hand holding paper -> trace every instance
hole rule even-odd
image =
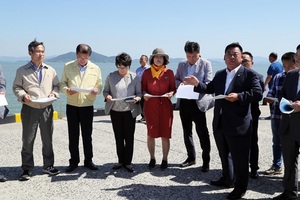
[[[280,103],[279,107],[281,112],[285,114],[289,114],[293,112],[294,112],[294,107],[293,109],[291,102],[284,98],[282,98],[280,102]]]
[[[196,101],[199,97],[199,93],[197,93],[193,91],[194,87],[195,86],[189,85],[180,85],[177,90],[176,97],[176,98],[189,99],[196,99]]]

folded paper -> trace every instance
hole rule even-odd
[[[293,112],[294,110],[294,109],[291,105],[291,104],[287,99],[283,98],[282,98],[280,102],[280,103],[279,107],[281,112],[287,114],[289,114]]]

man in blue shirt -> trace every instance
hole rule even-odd
[[[268,89],[271,89],[274,77],[277,74],[283,72],[283,67],[281,63],[277,61],[276,61],[278,57],[277,53],[272,52],[269,56],[269,60],[271,64],[270,65],[267,72],[267,76],[265,80],[264,88],[266,89],[267,84],[268,85]]]
[[[273,52],[269,54],[269,62],[271,63],[269,67],[267,72],[267,76],[265,80],[264,87],[264,91],[268,90],[266,88],[267,84],[268,85],[268,89],[270,90],[272,86],[273,80],[275,75],[279,73],[283,72],[283,67],[281,63],[277,61],[276,61],[278,57],[277,53]],[[271,103],[269,103],[270,109],[271,111]],[[270,119],[270,117],[266,117],[265,119]]]

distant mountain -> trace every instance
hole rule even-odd
[[[109,57],[95,52],[93,52],[90,58],[91,61],[97,63],[110,63],[114,62],[115,57],[113,56]],[[53,62],[66,62],[77,59],[76,58],[76,53],[74,52],[68,52],[70,53],[63,54],[50,59],[46,59],[46,61]]]
[[[45,62],[67,62],[76,59],[76,53],[74,52],[71,52],[56,56],[46,56]],[[107,56],[94,52],[93,52],[90,59],[92,62],[99,63],[114,63],[115,61],[115,56]],[[2,56],[0,56],[0,57],[0,61],[5,62],[30,61],[30,56],[24,57]],[[258,57],[254,57],[254,63],[257,64],[261,64],[268,65],[269,63],[268,58],[257,56]],[[224,64],[224,60],[221,58],[209,58],[207,59],[213,63],[220,64]],[[170,63],[172,64],[176,64],[176,65],[182,60],[187,59],[185,58],[170,58]],[[133,59],[133,62],[139,63],[139,59]]]
[[[20,57],[6,56],[0,56],[0,61],[7,62],[13,62],[22,61],[26,61],[30,60],[30,59],[29,55],[28,57]]]

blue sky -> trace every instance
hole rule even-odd
[[[45,43],[46,49],[46,56],[58,55],[73,51],[79,43],[88,43],[95,52],[110,56],[114,56],[123,51],[128,53],[134,58],[138,58],[142,54],[150,55],[153,49],[157,47],[163,48],[170,57],[185,57],[183,46],[187,40],[200,42],[202,56],[206,58],[222,58],[224,54],[224,47],[231,42],[240,42],[244,49],[251,52],[256,56],[267,57],[271,51],[277,52],[280,56],[287,51],[295,51],[296,46],[300,43],[300,19],[299,15],[300,1],[296,0],[283,1],[265,0],[184,0],[127,0],[87,0],[83,1],[75,0],[26,0],[2,0],[0,10],[1,35],[0,40],[2,47],[0,51],[0,56],[27,56],[27,46],[34,38]]]

